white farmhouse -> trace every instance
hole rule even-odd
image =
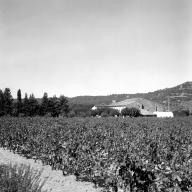
[[[127,107],[128,108],[129,108],[133,107],[139,109],[142,115],[145,116],[155,116],[157,115],[152,113],[155,111],[155,112],[160,111],[164,111],[164,110],[163,106],[155,102],[142,98],[130,98],[132,99],[127,99],[122,101],[116,102],[114,99],[111,104],[108,105],[104,104],[97,105],[93,107],[92,106],[92,110],[95,110],[101,108],[112,108],[118,110],[119,112],[123,111],[121,110]]]

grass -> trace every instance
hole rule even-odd
[[[14,165],[11,164],[7,165],[0,165],[0,192],[46,192],[45,190],[43,191],[42,188],[46,181],[46,180],[43,181],[40,179],[42,171],[37,171],[33,169],[29,166],[23,164],[21,165]]]

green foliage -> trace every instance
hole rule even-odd
[[[0,165],[0,191],[3,192],[41,192],[43,191],[42,188],[45,182],[45,180],[42,182],[40,181],[41,173],[43,171],[35,171],[28,166],[24,165],[19,165],[21,166],[15,165],[10,164],[8,165]]]
[[[48,111],[51,115],[53,117],[58,117],[60,113],[60,106],[59,101],[55,95],[54,97],[50,98],[48,102]]]
[[[43,93],[45,94],[43,95],[41,103],[40,108],[39,114],[43,116],[44,115],[47,113],[48,113],[49,102],[48,95],[47,93]]]
[[[28,103],[29,116],[34,116],[38,114],[39,108],[38,101],[36,100],[34,95],[32,94],[29,96]]]
[[[1,116],[5,115],[5,110],[4,112],[5,106],[5,101],[3,92],[0,88],[0,116]]]
[[[28,99],[28,95],[26,93],[25,96],[24,100],[22,104],[22,113],[26,116],[33,116],[38,115],[39,111],[39,106],[38,102],[33,94],[30,95]]]
[[[92,110],[91,114],[92,116],[96,116],[96,115],[104,117],[115,116],[119,116],[119,114],[120,114],[118,110],[111,108],[107,107],[105,108],[99,108],[95,110]]]
[[[61,95],[59,99],[59,103],[60,113],[61,114],[64,116],[68,116],[67,115],[69,112],[69,106],[67,98],[63,95]]]
[[[91,116],[91,109],[93,106],[93,105],[77,104],[70,104],[69,109],[70,111],[68,115],[70,117],[87,117]]]
[[[66,97],[62,95],[58,98],[56,96],[49,98],[47,93],[44,93],[41,103],[40,104],[36,98],[35,98],[34,94],[30,94],[29,98],[26,92],[23,100],[22,101],[21,90],[19,89],[17,93],[17,101],[16,99],[13,103],[13,100],[10,89],[6,88],[4,91],[0,90],[0,116],[8,115],[17,117],[20,116],[36,116],[38,115],[43,116],[47,116],[58,117],[59,115],[63,116],[67,116],[70,110],[69,107],[68,101]]]
[[[39,114],[43,116],[49,113],[53,117],[58,117],[59,115],[66,116],[69,112],[69,108],[68,101],[66,97],[62,95],[58,98],[56,96],[49,98],[48,99],[48,94],[46,93],[44,93],[41,103],[40,108],[40,112]]]
[[[73,174],[80,180],[93,182],[97,186],[103,186],[106,192],[111,189],[121,191],[161,192],[180,191],[192,191],[192,120],[190,117],[182,118],[164,119],[150,118],[111,118],[51,118],[40,117],[26,118],[4,118],[3,116],[0,120],[0,146],[10,149],[22,154],[28,158],[33,158],[42,160],[44,164],[51,165],[53,169],[61,169],[64,175]]]
[[[176,110],[178,111],[174,111],[173,113],[175,117],[182,117],[189,116],[190,115],[190,111],[188,110]]]
[[[3,95],[4,95],[4,111],[5,115],[11,115],[12,113],[12,108],[13,100],[10,89],[9,88],[5,88]]]
[[[122,116],[137,117],[141,116],[140,110],[136,108],[124,108],[123,110],[122,108],[121,114]]]
[[[69,112],[69,107],[68,102],[66,98],[67,97],[61,96],[59,97],[61,98],[58,98],[55,96],[51,98],[49,98],[48,103],[48,110],[47,110],[51,115],[53,117],[58,117],[59,115],[66,116],[67,116],[67,115]]]
[[[17,99],[18,103],[21,103],[22,101],[21,90],[19,89],[17,93]]]
[[[23,103],[22,112],[23,112],[25,116],[29,116],[30,113],[29,108],[29,99],[27,93],[25,93],[25,95]]]
[[[16,108],[16,114],[14,115],[18,116],[21,112],[22,114],[22,101],[21,90],[19,89],[17,93],[17,100],[15,108]]]

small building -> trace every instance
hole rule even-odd
[[[158,117],[163,118],[173,118],[174,116],[173,112],[156,112],[158,111],[152,113],[154,114]]]

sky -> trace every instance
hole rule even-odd
[[[192,80],[192,0],[0,0],[0,89],[10,88],[14,97],[18,89],[21,89],[22,93],[34,93],[36,97],[42,97],[44,92],[47,92],[49,96],[57,95],[55,96],[64,95],[70,97],[82,95],[106,95],[113,94],[147,92],[174,86]]]

